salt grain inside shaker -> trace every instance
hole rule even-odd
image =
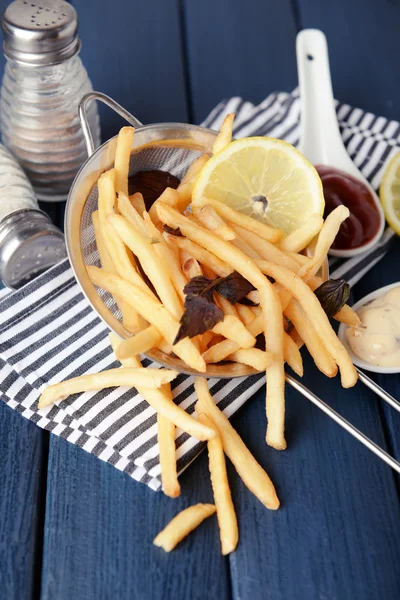
[[[70,4],[61,0],[46,0],[42,2],[22,0],[16,0],[9,5],[2,17],[2,26],[4,34],[4,51],[7,61],[1,91],[0,117],[3,143],[16,157],[33,185],[37,198],[46,201],[59,201],[66,200],[72,182],[77,172],[87,157],[83,136],[78,116],[78,104],[83,95],[93,90],[86,71],[78,55],[81,43],[77,33],[78,22],[76,12]],[[100,143],[99,122],[96,103],[91,103],[88,109],[88,117],[96,146]]]
[[[6,286],[16,289],[28,281],[58,262],[66,256],[66,252],[63,234],[51,222],[48,216],[40,210],[32,187],[21,168],[6,149],[0,143],[0,277]]]

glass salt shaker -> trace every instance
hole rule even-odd
[[[7,59],[1,90],[0,119],[3,143],[14,155],[24,170],[32,184],[38,199],[45,201],[62,201],[67,199],[69,190],[76,173],[87,158],[85,145],[78,115],[78,104],[83,95],[93,90],[85,69],[78,55],[81,45],[77,32],[78,22],[76,11],[70,4],[61,0],[47,0],[39,1],[16,0],[7,7],[2,18],[2,27],[4,34],[4,53]],[[88,107],[88,115],[96,146],[100,143],[99,119],[95,102]]]
[[[52,224],[48,216],[40,210],[32,186],[21,168],[5,147],[0,144],[0,277],[6,286],[15,289],[32,279],[67,256],[64,237],[60,230]]]

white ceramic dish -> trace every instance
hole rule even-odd
[[[339,328],[338,336],[341,341],[349,353],[354,364],[359,368],[373,372],[387,374],[394,374],[400,372],[400,367],[386,367],[373,365],[364,361],[352,352],[352,350],[349,344],[345,332],[348,326],[341,324]],[[400,282],[396,282],[396,283],[380,288],[369,294],[356,303],[352,308],[357,312],[359,309],[367,303],[385,294],[396,287],[400,287]]]

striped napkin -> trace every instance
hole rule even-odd
[[[40,392],[46,384],[88,373],[93,373],[118,366],[108,343],[108,330],[81,293],[68,262],[64,260],[19,290],[8,294],[0,300],[0,393],[3,401],[41,427],[81,447],[156,490],[161,488],[155,412],[134,389],[117,388],[71,396],[57,405],[38,410],[37,405]],[[352,158],[375,188],[379,185],[383,165],[400,146],[400,124],[338,103],[337,112],[344,141]],[[206,126],[217,129],[228,112],[236,112],[235,137],[266,134],[284,139],[294,144],[298,143],[299,100],[298,93],[274,93],[257,107],[236,97],[217,105],[205,122]],[[210,380],[211,391],[220,408],[230,417],[266,382],[263,374],[246,378],[227,380]],[[331,277],[344,277],[353,285],[387,252],[393,236],[392,231],[387,229],[379,246],[369,253],[347,261],[333,258]],[[176,436],[178,468],[181,472],[203,448],[201,443],[178,429]],[[193,412],[196,400],[191,376],[181,375],[173,384],[174,401],[189,412]],[[145,358],[142,365],[147,366],[152,362]]]

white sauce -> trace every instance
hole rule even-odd
[[[363,326],[349,328],[345,331],[353,353],[369,364],[385,367],[400,367],[400,287],[396,287],[385,294],[366,304],[357,311]]]

